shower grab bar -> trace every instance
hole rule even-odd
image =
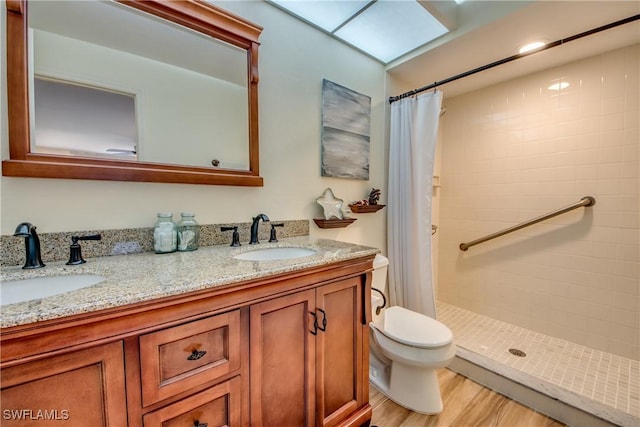
[[[530,220],[495,233],[486,236],[467,243],[461,243],[459,246],[460,250],[466,251],[471,247],[477,245],[504,235],[538,223],[581,207],[589,207],[595,205],[596,201],[594,197],[590,196],[585,196],[580,201],[573,204],[549,213]]]

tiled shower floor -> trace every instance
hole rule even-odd
[[[441,302],[437,302],[437,318],[452,330],[458,349],[458,355],[469,361],[564,402],[622,426],[640,426],[640,362],[582,346],[565,340],[551,337]],[[516,357],[508,351],[513,348],[523,351],[527,357]]]

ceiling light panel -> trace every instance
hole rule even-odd
[[[442,24],[415,1],[403,1],[379,0],[335,33],[336,36],[377,58],[383,62],[387,63],[416,48],[448,32]]]
[[[304,0],[271,0],[271,2],[285,9],[303,19],[329,32],[332,32],[368,4],[370,0],[359,1],[357,0],[350,1],[338,0],[314,0],[310,1]]]
[[[521,54],[527,53],[541,48],[547,44],[543,41],[536,41],[526,44],[518,49],[518,53]]]

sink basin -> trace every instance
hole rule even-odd
[[[310,256],[317,253],[315,249],[296,247],[274,247],[272,248],[257,249],[252,251],[242,253],[234,257],[236,259],[252,261],[267,261],[293,259]]]
[[[94,285],[106,280],[106,278],[98,275],[80,274],[76,275],[69,275],[42,277],[10,281],[0,282],[0,305],[4,305],[27,301],[51,296],[75,290]]]

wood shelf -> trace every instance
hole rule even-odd
[[[353,213],[371,213],[376,212],[381,209],[385,207],[387,205],[379,205],[381,204],[373,205],[357,205],[353,204],[355,205],[349,205],[350,208]]]
[[[332,219],[327,220],[325,219],[320,219],[314,218],[313,220],[319,228],[327,229],[330,228],[341,228],[346,227],[356,221],[356,218]]]

